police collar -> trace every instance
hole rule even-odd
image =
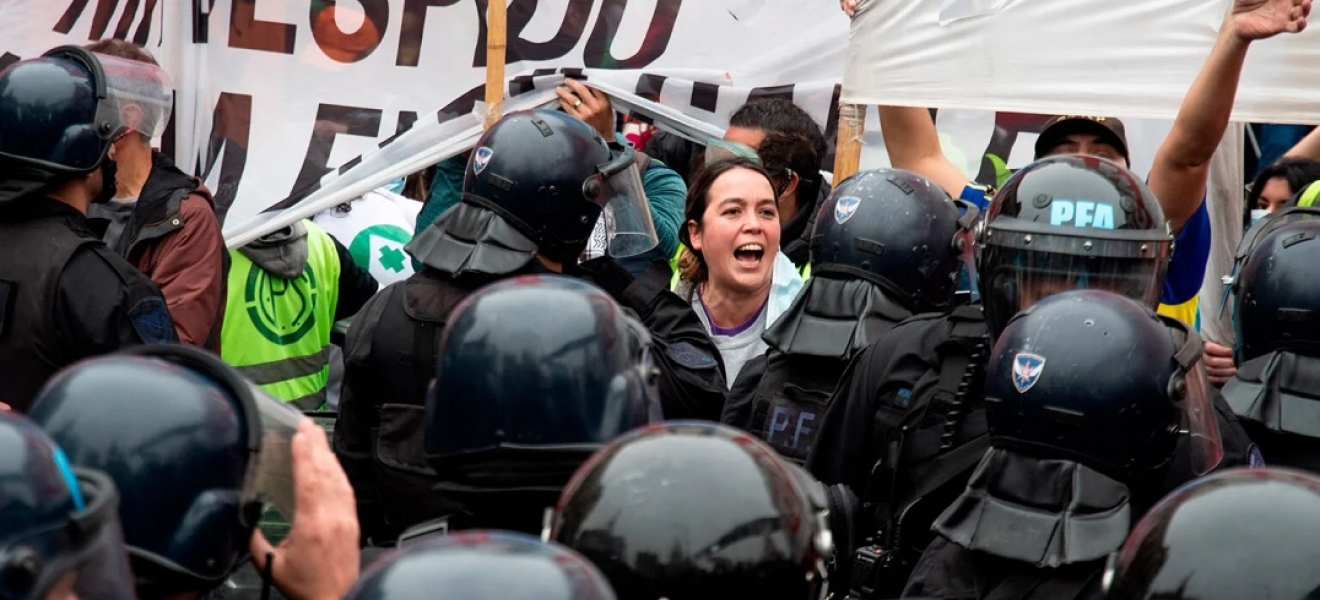
[[[1038,568],[1049,568],[1100,560],[1119,548],[1129,532],[1132,512],[1129,489],[1122,483],[1075,461],[1038,458],[1012,450],[992,447],[985,455],[968,482],[967,488],[933,524],[933,529],[951,542],[969,550],[1030,564]]]
[[[1287,351],[1277,351],[1243,363],[1233,378],[1223,387],[1222,394],[1234,413],[1242,419],[1256,423],[1271,431],[1320,438],[1320,422],[1311,417],[1320,409],[1320,357],[1299,354]]]
[[[895,324],[911,316],[912,312],[893,300],[883,287],[866,278],[841,277],[827,269],[815,273],[787,311],[764,333],[763,338],[768,345],[784,354],[839,359],[846,359],[873,343]]]

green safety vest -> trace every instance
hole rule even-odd
[[[226,313],[222,328],[221,353],[224,360],[272,396],[294,404],[303,410],[318,410],[324,405],[327,380],[330,336],[334,322],[341,265],[332,239],[325,231],[308,220],[303,220],[307,230],[308,260],[301,276],[293,280],[286,280],[270,274],[236,250],[231,250]]]

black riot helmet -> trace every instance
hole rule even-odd
[[[463,199],[495,212],[535,244],[540,252],[555,261],[568,262],[577,258],[586,248],[599,219],[604,213],[609,255],[617,257],[633,256],[651,249],[658,243],[632,149],[612,147],[591,126],[560,111],[537,110],[510,112],[487,130],[477,143],[466,168]]]
[[[1235,335],[1235,360],[1239,365],[1272,352],[1284,350],[1310,356],[1320,356],[1320,259],[1320,208],[1288,208],[1268,216],[1245,235],[1237,255],[1237,265],[1230,289],[1233,295],[1233,319]]]
[[[839,184],[819,209],[811,239],[811,258],[813,275],[839,271],[843,276],[867,279],[880,285],[915,312],[927,312],[947,308],[952,301],[960,269],[971,265],[974,245],[971,230],[979,211],[970,204],[952,199],[937,185],[918,174],[896,169],[878,169],[857,173]]]
[[[123,130],[115,96],[108,87],[106,74],[98,58],[87,50],[74,46],[62,46],[49,51],[39,58],[16,62],[0,73],[0,141],[0,201],[14,199],[39,191],[52,184],[91,173],[105,163],[111,143]],[[112,187],[112,179],[103,186]]]
[[[409,546],[375,564],[364,573],[347,596],[346,600],[429,600],[440,595],[467,600],[614,600],[615,596],[608,583],[597,568],[575,552],[557,544],[544,542],[528,535],[511,532],[474,530],[431,539],[414,546]]]
[[[133,583],[116,514],[117,497],[113,483],[104,474],[93,470],[71,468],[66,457],[53,440],[29,420],[13,412],[0,411],[0,600],[40,600],[73,595],[85,599],[133,598]]]
[[[1070,289],[1089,288],[1103,289],[1122,294],[1154,309],[1159,303],[1173,240],[1156,197],[1138,177],[1123,166],[1098,157],[1079,155],[1056,155],[1035,162],[1015,173],[995,195],[987,210],[978,245],[978,275],[990,333],[997,334],[1012,315],[1051,294]]]
[[[139,590],[155,595],[204,591],[220,584],[247,556],[249,543],[264,501],[269,500],[291,519],[292,487],[289,443],[300,413],[265,395],[217,357],[199,349],[175,345],[138,347],[73,364],[52,378],[35,399],[30,415],[64,448],[73,464],[103,470],[122,493],[119,513]]]
[[[435,382],[427,398],[425,425],[426,454],[442,461],[501,450],[564,450],[585,457],[624,432],[658,419],[659,401],[654,385],[657,372],[651,358],[651,340],[644,326],[601,289],[583,280],[556,275],[516,277],[492,284],[471,295],[452,312],[442,340]]]
[[[813,507],[804,481],[769,446],[745,433],[713,423],[674,422],[646,427],[623,437],[598,452],[574,476],[561,497],[552,520],[551,539],[578,551],[601,569],[622,600],[758,598],[764,600],[818,598],[823,589],[823,562],[832,551],[828,528]]]
[[[1260,469],[1236,469],[1217,473],[1188,484],[1161,501],[1134,528],[1119,553],[1113,557],[1104,577],[1108,598],[1115,600],[1237,600],[1245,598],[1268,598],[1274,600],[1300,600],[1316,598],[1320,590],[1320,510],[1320,479],[1311,473],[1274,468]]]
[[[1222,454],[1217,428],[1200,367],[1201,345],[1199,337],[1179,321],[1165,318],[1127,298],[1099,290],[1076,290],[1052,295],[1014,317],[998,338],[988,365],[985,385],[988,426],[992,445],[1039,457],[1073,460],[1123,482],[1146,479],[1171,463],[1180,434],[1191,436],[1194,468],[1201,474],[1217,465]]]

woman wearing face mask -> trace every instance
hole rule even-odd
[[[761,338],[764,332],[790,305],[804,284],[789,260],[780,260],[780,227],[774,187],[767,172],[754,161],[744,158],[731,158],[708,164],[694,182],[689,192],[684,226],[679,235],[686,251],[680,263],[681,280],[675,291],[689,301],[707,329],[720,352],[728,384],[732,388],[743,365],[749,360],[765,352],[767,345]]]
[[[1320,162],[1307,158],[1292,156],[1287,156],[1261,170],[1251,186],[1245,204],[1247,210],[1251,211],[1251,222],[1255,222],[1262,216],[1276,211],[1288,205],[1296,193],[1312,182],[1320,179]]]

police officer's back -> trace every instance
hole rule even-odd
[[[545,510],[554,505],[565,482],[590,454],[619,435],[659,419],[660,408],[655,385],[654,348],[644,327],[598,287],[580,279],[548,275],[521,277],[491,284],[472,295],[452,313],[442,344],[435,380],[427,397],[423,439],[428,460],[437,474],[425,490],[390,489],[382,508],[388,521],[408,525],[437,516],[446,530],[492,528],[536,534],[541,530]],[[556,307],[554,320],[536,319],[549,306]],[[442,502],[453,502],[452,510],[438,515]],[[425,531],[436,529],[437,522],[414,529]]]
[[[1159,301],[1172,241],[1157,201],[1140,179],[1120,165],[1096,157],[1064,155],[1042,159],[1017,172],[993,198],[978,234],[976,271],[984,307],[959,307],[946,314],[919,315],[893,328],[880,341],[859,354],[832,398],[806,466],[825,483],[850,485],[866,504],[870,534],[889,530],[873,540],[901,533],[901,560],[884,563],[904,571],[929,539],[927,523],[956,495],[980,456],[976,444],[985,444],[984,369],[990,342],[1014,314],[1047,296],[1070,289],[1093,288],[1115,291],[1154,309]],[[1246,464],[1250,442],[1221,397],[1211,391],[1225,448],[1224,465]],[[1182,456],[1169,472],[1165,492],[1196,476]],[[906,511],[903,532],[894,532],[893,518]],[[878,564],[873,557],[863,557],[863,562]]]
[[[1320,311],[1315,310],[1320,297],[1320,243],[1320,210],[1312,208],[1293,208],[1269,216],[1245,237],[1238,254],[1238,268],[1232,285],[1236,375],[1225,384],[1222,393],[1260,448],[1266,463],[1320,472],[1320,382],[1315,378],[1320,371]]]
[[[1005,600],[1097,598],[1104,558],[1119,548],[1131,524],[1161,496],[1163,484],[1179,443],[1189,444],[1197,472],[1207,472],[1222,457],[1200,366],[1201,342],[1186,326],[1114,293],[1081,289],[1051,296],[1017,315],[1000,334],[988,364],[985,388],[990,445],[964,492],[933,523],[939,537],[927,549],[907,586],[905,596],[957,599],[1001,598]],[[1169,327],[1184,330],[1176,340]],[[1119,364],[1122,374],[1110,373]]]
[[[842,182],[822,205],[810,239],[813,276],[789,309],[763,336],[771,349],[746,365],[729,395],[721,421],[756,434],[789,459],[802,464],[812,444],[829,398],[850,359],[901,321],[917,313],[948,309],[953,301],[957,274],[972,255],[971,225],[979,212],[965,202],[961,207],[933,182],[907,171],[876,170],[859,173]]]
[[[114,194],[114,168],[106,156],[112,140],[123,132],[116,99],[95,56],[80,48],[60,47],[35,60],[19,61],[0,74],[0,187],[0,234],[7,250],[0,258],[0,400],[24,412],[41,385],[58,369],[82,358],[109,352],[126,345],[172,341],[177,338],[165,302],[154,284],[101,242],[88,226],[85,214],[91,203],[108,201]]]
[[[592,280],[624,306],[635,311],[655,340],[662,403],[667,414],[717,419],[724,400],[724,383],[715,349],[698,318],[682,300],[652,282],[636,280],[611,257],[633,256],[655,247],[655,238],[632,151],[609,146],[589,125],[556,111],[525,111],[508,114],[482,136],[468,163],[462,201],[412,240],[406,249],[422,264],[422,270],[405,281],[387,287],[367,304],[350,329],[346,346],[344,387],[334,445],[354,484],[363,514],[364,532],[379,531],[379,519],[368,518],[373,505],[389,499],[392,489],[429,488],[436,480],[422,449],[422,413],[442,334],[453,309],[476,289],[494,281],[527,274],[561,272]],[[608,256],[577,265],[598,220],[606,219]],[[539,319],[555,319],[554,307],[546,307]],[[389,529],[396,531],[413,523],[391,523]]]

